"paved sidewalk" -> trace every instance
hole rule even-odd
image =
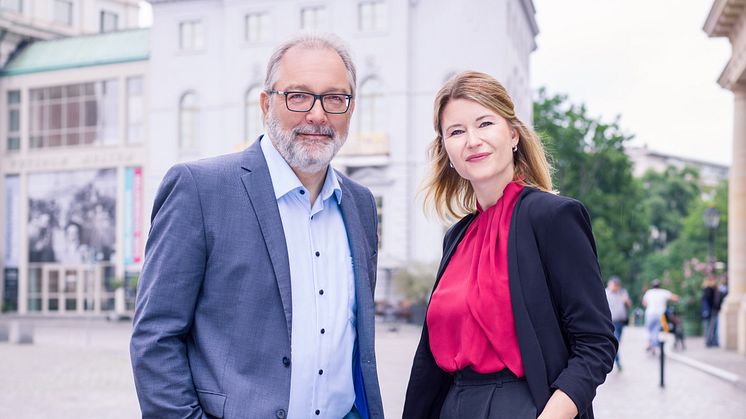
[[[0,418],[24,419],[39,418],[70,419],[76,418],[117,419],[138,418],[139,414],[129,361],[128,346],[130,327],[126,322],[112,323],[101,320],[36,320],[35,343],[31,345],[0,344]],[[593,406],[598,419],[633,419],[643,418],[666,419],[746,419],[746,393],[729,382],[683,363],[666,360],[666,389],[658,388],[658,358],[647,355],[644,350],[644,331],[639,328],[628,328],[624,331],[621,353],[624,371],[613,370],[599,390]],[[387,418],[400,418],[413,355],[419,339],[420,328],[410,325],[397,325],[397,331],[391,331],[389,324],[379,322],[377,332],[377,349],[381,389]],[[707,356],[716,367],[729,372],[738,372],[746,368],[746,359],[729,352],[716,349],[700,350],[697,339],[689,339],[687,351],[675,355],[702,360]]]
[[[746,357],[733,350],[727,350],[720,348],[709,348],[705,346],[703,337],[686,338],[686,348],[684,351],[674,352],[669,351],[667,354],[672,360],[683,363],[691,367],[719,378],[731,383],[738,388],[746,392]]]
[[[694,419],[746,419],[746,394],[733,384],[680,362],[675,362],[669,356],[665,363],[665,388],[659,388],[659,357],[645,353],[646,339],[644,328],[626,327],[623,333],[620,353],[623,370],[614,369],[600,388],[594,403],[594,409],[597,418],[630,419],[644,418],[667,419],[689,418]],[[731,358],[730,369],[737,369],[746,364],[746,358]],[[691,338],[687,343],[693,354],[696,340]],[[666,344],[666,353],[679,354],[668,350],[671,344]],[[680,353],[686,355],[689,351]]]

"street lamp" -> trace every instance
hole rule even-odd
[[[709,230],[708,245],[708,257],[707,261],[708,273],[712,271],[713,261],[713,253],[714,233],[718,226],[720,221],[720,215],[718,211],[713,207],[709,207],[704,211],[703,218],[705,227]]]

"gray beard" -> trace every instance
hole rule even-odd
[[[286,131],[281,128],[278,120],[270,109],[265,125],[270,138],[279,153],[293,169],[307,173],[316,173],[325,169],[347,139],[342,137],[331,127],[324,125],[317,125],[305,124]],[[330,136],[330,140],[322,140],[318,141],[297,139],[298,134],[320,134]]]

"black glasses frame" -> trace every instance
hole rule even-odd
[[[273,94],[278,94],[284,96],[286,107],[290,112],[308,112],[314,107],[317,100],[320,100],[323,111],[330,114],[343,114],[348,112],[353,95],[349,94],[339,93],[321,94],[319,95],[308,92],[300,91],[292,91],[270,90],[266,93]],[[288,100],[288,95],[293,93],[309,95],[313,97],[313,100],[308,108],[304,110],[291,109]],[[326,109],[323,99],[328,96],[343,96],[346,100],[346,106],[344,111],[337,112],[333,112]]]

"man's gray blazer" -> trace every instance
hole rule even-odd
[[[176,165],[166,174],[155,199],[144,265],[139,281],[133,332],[130,349],[136,387],[143,415],[149,418],[285,418],[289,404],[291,366],[291,280],[285,236],[267,165],[257,140],[251,147],[240,153]],[[371,192],[338,173],[342,192],[341,209],[352,254],[357,302],[357,346],[367,404],[371,419],[383,417],[374,350],[374,293],[377,261],[376,205]]]

